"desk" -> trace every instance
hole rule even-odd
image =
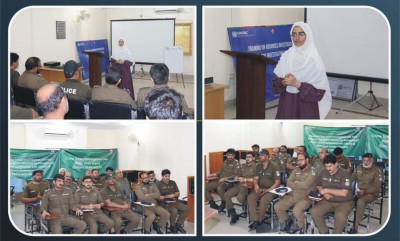
[[[205,86],[205,118],[208,119],[224,119],[224,89],[230,87],[227,85],[214,83],[209,85]]]
[[[60,83],[64,82],[66,78],[64,74],[64,70],[62,69],[61,69],[46,67],[45,66],[40,68],[40,73],[44,79],[45,79],[50,82],[58,82]],[[80,74],[79,79],[80,80],[82,80],[82,72],[83,68],[81,66],[79,69]]]

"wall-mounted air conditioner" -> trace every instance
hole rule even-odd
[[[51,136],[69,136],[71,134],[71,130],[67,129],[45,129],[44,131],[44,135]]]

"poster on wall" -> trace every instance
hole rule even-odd
[[[234,51],[260,54],[275,61],[279,61],[282,54],[292,46],[291,38],[289,34],[292,26],[291,24],[287,25],[265,26],[257,26],[235,27],[228,28],[228,34],[231,47],[231,50]],[[275,66],[271,65],[267,65],[266,72],[266,89],[265,102],[268,102],[278,98],[280,94],[275,94],[272,90],[272,80],[275,74],[273,73]]]
[[[110,65],[109,56],[108,44],[107,39],[102,39],[100,40],[76,41],[76,45],[79,59],[83,67],[83,79],[88,79],[89,77],[89,59],[88,55],[85,54],[84,51],[90,51],[103,53],[103,54],[108,57],[102,58],[102,62],[101,71],[105,72],[107,67]]]

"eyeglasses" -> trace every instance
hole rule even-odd
[[[305,32],[301,32],[297,33],[293,32],[291,35],[292,38],[298,38],[296,37],[303,38],[307,35],[306,34]]]

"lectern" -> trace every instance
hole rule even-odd
[[[277,62],[262,55],[253,53],[249,53],[233,51],[220,50],[221,52],[236,58],[236,76],[237,80],[236,101],[236,119],[265,119],[265,111],[266,69],[266,64],[276,65]]]
[[[101,78],[101,61],[103,57],[107,57],[107,56],[100,52],[89,51],[85,51],[83,52],[89,56],[89,84],[92,89],[93,87],[93,86],[97,85],[101,86],[102,85]]]

